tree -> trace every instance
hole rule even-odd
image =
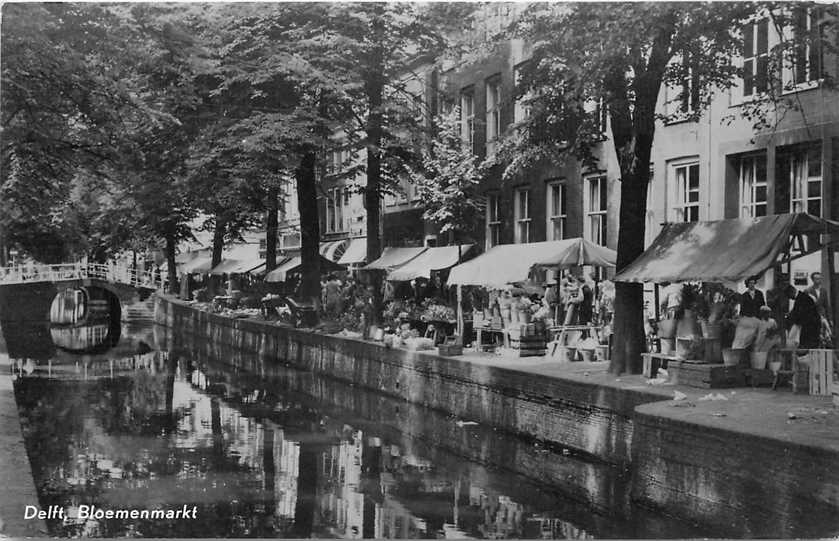
[[[523,71],[520,97],[527,97],[532,115],[516,133],[511,146],[519,151],[510,170],[520,169],[539,160],[553,160],[574,157],[589,165],[595,161],[592,149],[596,144],[608,144],[617,155],[621,176],[617,267],[618,271],[643,253],[647,189],[650,157],[657,119],[656,103],[664,85],[682,88],[686,77],[692,77],[697,116],[715,93],[732,86],[740,71],[734,60],[743,48],[738,33],[739,24],[756,11],[753,3],[648,3],[539,5],[529,10],[517,26],[517,34],[533,43],[533,56]],[[610,370],[615,373],[640,371],[643,347],[642,285],[618,283],[616,287],[613,355]],[[611,141],[606,143],[597,118],[589,112],[592,104],[607,108],[611,127]]]
[[[423,153],[422,165],[411,175],[416,188],[420,203],[424,209],[423,218],[437,225],[442,233],[448,233],[459,245],[463,239],[461,235],[468,226],[479,221],[484,209],[483,201],[476,191],[487,174],[478,157],[464,145],[460,132],[459,111],[456,107],[451,112],[436,119],[437,133],[431,138],[429,147]]]
[[[135,100],[122,80],[131,65],[130,52],[124,50],[126,31],[107,8],[91,4],[11,4],[3,7],[2,46],[2,93],[0,97],[3,137],[0,161],[0,235],[8,246],[15,246],[39,260],[56,262],[80,255],[69,251],[70,246],[84,244],[80,231],[62,222],[62,208],[72,189],[71,185],[81,167],[92,175],[104,175],[119,159],[116,142],[123,129],[123,113],[145,114],[143,104]]]
[[[343,129],[351,146],[357,145],[366,151],[366,184],[362,189],[367,219],[367,261],[375,260],[381,255],[381,200],[384,194],[392,192],[401,177],[410,174],[410,166],[418,161],[420,144],[424,138],[424,130],[416,110],[416,103],[426,112],[422,94],[410,92],[411,68],[429,62],[443,54],[449,42],[448,35],[465,29],[472,7],[466,4],[424,5],[404,3],[335,4],[322,4],[322,24],[325,39],[311,40],[307,45],[307,58],[343,82],[342,92],[348,97],[350,120]],[[381,310],[380,275],[373,274],[373,318],[379,318]]]

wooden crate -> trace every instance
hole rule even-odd
[[[530,356],[543,356],[546,352],[546,343],[544,339],[536,337],[523,337],[518,339],[512,338],[510,340],[510,348],[519,352],[519,357]]]
[[[807,365],[808,369],[807,387],[809,395],[832,395],[834,384],[834,370],[835,354],[834,350],[814,349],[808,351],[804,361]]]
[[[771,386],[774,381],[774,375],[770,369],[752,369],[750,368],[745,370],[746,383],[754,387],[761,386]]]
[[[710,364],[685,361],[671,361],[668,365],[668,371],[673,382],[700,388],[722,388],[746,386],[746,367],[734,366],[727,366],[723,364]]]
[[[442,344],[438,346],[438,354],[442,356],[454,356],[463,354],[463,346],[459,344]]]
[[[643,370],[642,374],[647,378],[651,379],[656,377],[659,369],[662,368],[666,369],[668,366],[668,362],[676,360],[678,359],[676,357],[659,353],[651,352],[651,353],[642,353],[643,363]]]

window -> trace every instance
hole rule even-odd
[[[498,194],[489,194],[488,196],[486,213],[487,219],[487,249],[500,244],[501,223],[499,209],[500,198]]]
[[[820,9],[801,7],[795,7],[793,13],[793,32],[794,48],[792,63],[792,81],[794,85],[817,81],[823,77],[824,63],[823,47],[821,43],[824,38],[826,23],[822,20],[824,12]]]
[[[472,89],[461,93],[461,137],[466,147],[474,152],[474,94]]]
[[[746,24],[743,29],[744,47],[743,80],[743,96],[749,96],[767,91],[768,80],[768,41],[769,21],[765,18]]]
[[[585,204],[586,214],[586,220],[584,226],[586,238],[590,241],[599,245],[606,245],[607,237],[607,180],[605,174],[586,178],[586,200]]]
[[[348,191],[346,188],[339,187],[328,190],[326,204],[326,232],[329,233],[339,232],[344,230],[344,209],[348,195]]]
[[[758,217],[767,215],[767,190],[766,167],[766,155],[762,153],[739,158],[740,217]]]
[[[695,67],[695,63],[691,61],[689,54],[685,53],[682,60],[683,64],[684,74],[680,91],[678,97],[678,108],[680,114],[689,115],[699,110],[700,106],[700,84],[698,71]]]
[[[673,166],[673,171],[675,182],[675,191],[676,197],[673,209],[675,213],[675,221],[688,222],[694,222],[699,220],[699,201],[700,197],[699,174],[699,163],[689,163],[687,164],[680,164]]]
[[[530,242],[531,234],[531,217],[530,206],[529,189],[518,189],[515,193],[515,221],[516,225],[515,234],[515,243],[526,243]]]
[[[522,84],[522,71],[524,67],[524,63],[514,68],[514,75],[517,97],[514,104],[514,122],[517,123],[521,122],[530,116],[530,106],[525,103],[529,98],[528,93],[523,93],[521,88]]]
[[[565,184],[560,181],[548,183],[547,212],[547,236],[548,240],[561,240],[565,238],[567,215],[566,188]]]
[[[602,98],[596,98],[592,97],[586,99],[583,104],[584,112],[588,115],[593,128],[602,133],[606,133],[607,123],[607,109]]]
[[[819,146],[810,146],[793,151],[790,155],[789,173],[790,191],[790,209],[792,213],[805,212],[815,216],[821,216],[822,208],[822,183],[821,150]]]
[[[336,188],[334,193],[335,209],[335,213],[336,231],[343,231],[344,227],[343,214],[343,188]]]
[[[495,151],[496,140],[501,133],[501,103],[500,76],[497,76],[492,79],[488,80],[486,86],[486,151],[489,156]]]

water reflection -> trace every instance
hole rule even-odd
[[[107,509],[170,509],[196,505],[199,520],[95,519],[72,518],[47,521],[52,536],[251,537],[437,538],[498,537],[567,538],[642,536],[686,537],[698,535],[691,527],[635,511],[625,519],[617,506],[609,513],[593,512],[590,502],[582,503],[571,487],[600,478],[602,498],[616,501],[623,485],[618,472],[553,453],[481,427],[463,427],[442,415],[312,375],[254,361],[256,370],[231,367],[184,350],[133,352],[121,349],[123,357],[81,361],[70,356],[16,370],[16,392],[28,450],[42,506],[59,505],[71,512],[91,504]],[[562,490],[551,490],[509,470],[527,471]]]

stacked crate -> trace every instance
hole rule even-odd
[[[699,362],[683,361],[670,361],[668,365],[668,371],[672,379],[676,383],[701,388],[719,388],[744,386],[746,382],[746,368],[738,366],[727,366],[723,364],[708,364]]]
[[[534,356],[544,356],[546,352],[546,342],[544,325],[539,323],[523,323],[509,330],[510,344],[510,348],[519,352],[519,357]]]

